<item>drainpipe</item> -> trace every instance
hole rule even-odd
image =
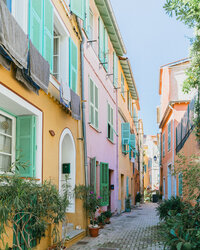
[[[84,152],[84,161],[85,179],[85,185],[88,186],[88,169],[87,152],[87,143],[86,130],[85,115],[85,111],[86,107],[85,102],[81,102],[82,108],[82,124],[83,134]],[[80,24],[78,19],[76,17],[76,19],[81,36],[82,41],[81,42],[80,50],[81,60],[81,88],[82,94],[81,92],[82,98],[82,100],[85,100],[84,82],[84,45],[85,39],[82,33],[81,25]]]

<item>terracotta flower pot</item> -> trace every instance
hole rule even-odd
[[[100,227],[89,227],[89,232],[91,237],[97,237],[99,235],[99,231]]]
[[[110,218],[108,216],[105,221],[106,224],[110,224]]]

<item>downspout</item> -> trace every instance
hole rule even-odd
[[[82,33],[81,25],[80,24],[78,19],[77,18],[77,22],[79,30],[81,35],[81,39],[82,39],[80,48],[81,62],[81,90],[82,100],[81,104],[82,110],[82,124],[83,134],[84,152],[84,162],[85,180],[85,185],[88,186],[88,169],[87,152],[87,144],[86,129],[85,116],[85,112],[86,106],[84,101],[85,99],[84,82],[84,45],[85,39]]]

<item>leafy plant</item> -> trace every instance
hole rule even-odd
[[[199,76],[200,72],[200,14],[199,16],[200,10],[200,5],[198,0],[166,0],[164,7],[167,14],[172,17],[175,14],[176,19],[182,22],[186,25],[191,28],[195,28],[196,30],[195,38],[191,40],[192,45],[190,53],[191,60],[190,61],[190,66],[186,72],[187,77],[184,83],[183,89],[186,93],[194,89],[198,89],[198,98],[195,104],[195,109],[196,117],[194,120],[196,135],[197,139],[200,140],[200,104],[199,100],[200,96],[199,97],[200,91],[200,80]]]
[[[95,192],[91,191],[93,187],[81,185],[75,187],[75,195],[77,199],[79,199],[83,200],[83,205],[89,215],[91,221],[93,226],[95,225],[95,215],[96,211],[99,207],[101,203],[101,199],[103,199],[99,196],[98,198]]]
[[[137,192],[135,199],[135,201],[136,203],[141,201],[142,195],[141,196],[140,192]]]
[[[19,241],[19,236],[22,238],[27,249],[31,249],[34,241],[38,241],[43,237],[45,237],[45,233],[49,225],[53,225],[52,234],[53,242],[59,242],[59,231],[58,229],[59,223],[65,220],[66,210],[69,204],[70,197],[69,186],[66,181],[66,184],[64,194],[61,196],[56,186],[49,181],[46,181],[42,184],[37,183],[37,181],[31,178],[26,179],[22,178],[16,174],[11,175],[1,175],[0,182],[0,240],[4,243],[4,237],[7,232],[7,228],[12,228],[15,240],[12,247],[17,247],[18,249],[22,249]]]
[[[200,156],[197,156],[193,155],[189,157],[187,157],[181,154],[178,155],[178,159],[176,162],[175,166],[175,170],[174,174],[176,175],[178,174],[182,174],[183,182],[183,193],[184,199],[191,201],[192,200],[196,200],[200,198]]]
[[[104,213],[102,213],[98,216],[97,220],[98,224],[106,225],[104,224],[106,224],[105,220],[106,222],[106,217]]]
[[[102,213],[104,214],[106,218],[111,218],[112,216],[112,212],[109,210],[106,211]]]
[[[184,203],[181,201],[180,197],[172,197],[171,199],[165,200],[156,208],[157,211],[160,219],[162,220],[166,220],[171,214],[175,215],[182,212],[184,207]]]
[[[184,205],[184,209],[179,213],[175,215],[170,211],[168,216],[165,221],[166,222],[162,224],[162,235],[164,236],[165,242],[165,246],[169,246],[171,250],[172,249],[200,249],[200,207],[198,202],[194,207],[189,204],[190,203],[185,203]]]

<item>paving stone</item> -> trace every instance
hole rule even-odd
[[[88,241],[87,245],[81,245],[76,244],[69,248],[71,250],[94,250],[103,249],[107,250],[111,249],[124,250],[159,250],[164,249],[162,242],[160,242],[159,229],[158,225],[159,221],[156,210],[157,204],[152,203],[140,205],[142,206],[134,209],[129,213],[123,213],[119,216],[113,216],[111,219],[111,224],[105,225],[104,229],[100,230],[100,235],[96,238],[86,237],[81,241]]]

